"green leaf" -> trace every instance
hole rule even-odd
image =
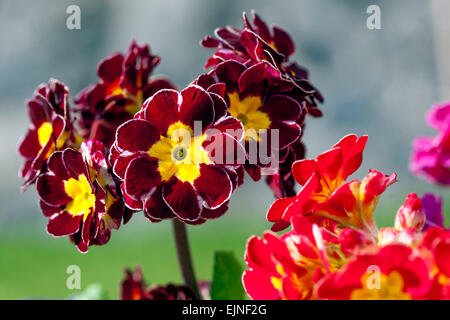
[[[243,272],[242,266],[232,252],[226,252],[220,251],[215,253],[214,260],[213,278],[211,286],[211,300],[240,300],[245,299],[245,293],[241,279]]]
[[[107,300],[108,298],[107,294],[105,289],[103,288],[98,284],[90,284],[86,289],[79,293],[71,295],[69,298],[71,300]]]

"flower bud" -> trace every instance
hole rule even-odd
[[[413,228],[417,230],[421,230],[425,223],[425,214],[422,208],[422,203],[419,197],[414,193],[412,193],[407,196],[403,205],[399,209],[396,216],[395,221],[395,228],[398,230],[409,228]]]

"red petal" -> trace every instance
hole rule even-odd
[[[79,231],[82,218],[82,215],[77,216],[73,216],[67,212],[63,212],[65,213],[58,214],[50,218],[47,225],[47,232],[55,236],[61,236],[70,235],[74,234]]]
[[[157,185],[161,182],[161,178],[158,169],[158,162],[146,156],[142,156],[131,161],[125,174],[124,187],[125,193],[131,197],[136,200],[143,200],[149,196],[153,192]]]
[[[193,221],[197,220],[200,216],[202,208],[201,205],[201,201],[198,196],[193,186],[188,182],[182,182],[176,178],[172,178],[171,181],[163,186],[163,198],[167,204],[171,209],[180,219],[184,220]]]
[[[144,119],[149,121],[161,134],[166,134],[168,129],[170,125],[178,121],[178,110],[179,94],[177,91],[169,89],[164,89],[159,91],[145,102],[143,108],[143,115]]]
[[[259,111],[267,113],[272,121],[296,121],[300,117],[301,113],[301,107],[299,103],[293,99],[287,96],[281,95],[272,95],[269,99]]]
[[[97,68],[97,73],[101,79],[108,83],[112,82],[120,77],[122,73],[123,56],[120,54],[115,54],[101,61]]]
[[[56,206],[60,206],[65,204],[73,200],[65,192],[64,184],[62,180],[58,177],[53,176],[48,174],[44,174],[37,179],[36,185],[37,191],[41,199],[50,205]]]
[[[202,198],[205,203],[205,207],[212,209],[216,209],[222,205],[226,201],[230,198],[232,191],[232,184],[228,175],[224,170],[217,166],[210,165],[206,165],[202,164],[200,167],[200,175],[194,182],[194,186],[198,193]]]
[[[123,124],[117,129],[115,146],[121,150],[125,150],[131,152],[148,151],[152,145],[160,139],[160,134],[152,125],[149,121],[136,119],[133,119],[128,121]]]
[[[194,121],[201,121],[201,125],[202,131],[206,128],[210,126],[214,120],[214,103],[212,99],[206,91],[200,87],[191,85],[189,86],[181,92],[182,100],[180,108],[180,119],[184,124],[188,125],[192,128],[194,128]]]
[[[152,221],[157,221],[174,218],[175,216],[172,211],[167,205],[164,201],[162,195],[162,187],[158,187],[152,195],[152,196],[146,199],[144,203],[144,212],[145,216],[149,218],[151,222]]]

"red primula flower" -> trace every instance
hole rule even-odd
[[[121,300],[196,300],[195,294],[193,292],[190,288],[186,286],[169,284],[166,286],[154,286],[147,288],[143,280],[142,271],[139,267],[133,273],[129,270],[125,270],[125,278],[121,283],[121,290],[120,294]]]
[[[426,295],[431,286],[431,281],[429,277],[429,269],[425,260],[415,255],[412,249],[403,245],[391,245],[380,248],[377,252],[358,255],[344,267],[335,273],[326,275],[318,285],[316,295],[321,299],[329,299],[378,300],[398,300],[421,299]]]
[[[235,61],[227,61],[220,64],[209,74],[200,76],[195,82],[206,89],[215,88],[225,85],[225,97],[228,103],[228,112],[235,118],[241,121],[244,127],[244,134],[247,153],[247,164],[246,169],[253,179],[258,180],[261,176],[261,171],[259,167],[266,167],[272,164],[267,157],[273,157],[274,152],[279,153],[279,149],[285,149],[299,139],[301,132],[301,126],[297,122],[302,113],[302,106],[295,100],[285,95],[275,92],[270,84],[266,64],[262,62],[248,68],[244,65]],[[272,141],[272,134],[275,130],[278,135],[278,141]],[[263,153],[256,151],[264,149],[268,151]]]
[[[149,45],[137,45],[134,40],[125,55],[118,53],[102,60],[98,66],[97,71],[100,81],[82,91],[76,98],[76,108],[80,114],[77,123],[83,137],[99,140],[109,148],[114,140],[114,135],[117,127],[128,120],[132,119],[135,113],[140,110],[144,101],[160,89],[175,87],[163,78],[149,78],[161,58],[151,55]]]
[[[436,300],[450,300],[450,231],[440,227],[430,227],[425,231],[421,247],[422,250],[426,250],[431,258],[432,262],[431,266],[432,272],[431,276],[433,283],[431,288],[426,297],[426,298]]]
[[[26,160],[19,174],[21,178],[25,180],[23,189],[35,181],[37,177],[45,167],[46,161],[53,152],[64,148],[73,141],[72,126],[70,120],[70,114],[68,106],[68,88],[62,83],[54,79],[50,79],[48,84],[44,83],[37,88],[32,99],[27,101],[28,112],[31,122],[30,126],[27,133],[19,145],[19,153]]]
[[[317,160],[302,160],[295,162],[292,168],[292,172],[295,179],[303,188],[295,197],[279,199],[274,202],[268,212],[267,216],[268,220],[275,223],[272,230],[282,230],[289,225],[291,217],[298,214],[305,216],[318,217],[332,220],[344,227],[352,227],[367,231],[376,239],[377,233],[375,223],[372,218],[379,196],[388,186],[396,181],[396,174],[386,176],[377,171],[372,170],[362,181],[354,180],[344,184],[346,178],[358,169],[362,161],[362,155],[367,139],[367,135],[358,139],[356,135],[348,135],[339,142],[330,150],[318,156]]]
[[[314,298],[313,293],[314,284],[327,273],[334,272],[344,263],[342,256],[336,250],[338,239],[333,233],[335,226],[331,224],[326,228],[311,223],[303,217],[297,215],[293,220],[293,230],[279,237],[270,232],[266,232],[262,238],[254,236],[249,239],[246,249],[245,258],[248,267],[243,276],[243,283],[247,293],[252,299],[261,299],[270,300],[287,299],[292,300]]]
[[[143,209],[146,216],[153,222],[176,217],[186,222],[198,224],[208,219],[217,217],[225,213],[232,193],[242,181],[242,171],[239,167],[242,160],[238,157],[246,155],[239,141],[242,135],[237,139],[226,133],[227,129],[243,133],[242,124],[234,118],[226,115],[226,104],[222,97],[212,91],[208,92],[197,86],[189,86],[180,93],[174,90],[161,90],[145,102],[142,110],[137,113],[134,119],[128,121],[118,128],[111,153],[111,160],[115,174],[124,181],[122,189],[128,206],[134,209]]]
[[[40,176],[37,180],[36,185],[40,200],[41,209],[48,218],[47,231],[54,236],[69,236],[80,252],[87,252],[89,246],[94,244],[101,245],[106,243],[109,239],[111,229],[117,229],[126,209],[123,202],[116,192],[114,183],[109,175],[105,170],[104,163],[103,145],[99,146],[99,142],[93,141],[86,141],[81,147],[83,154],[72,149],[54,152],[47,162],[48,172]]]

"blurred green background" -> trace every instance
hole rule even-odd
[[[267,22],[278,24],[290,32],[298,48],[293,60],[309,68],[312,83],[325,95],[324,118],[308,119],[304,139],[308,149],[308,157],[314,157],[327,149],[348,133],[366,134],[370,136],[363,165],[354,178],[361,178],[372,168],[386,173],[399,172],[399,181],[382,196],[376,215],[379,226],[392,225],[395,213],[408,192],[435,191],[449,200],[448,191],[431,186],[408,173],[408,164],[412,139],[418,135],[433,135],[433,130],[425,125],[424,115],[434,102],[450,98],[450,71],[444,74],[444,62],[448,60],[448,46],[439,41],[440,37],[450,34],[448,16],[439,17],[439,4],[446,4],[446,0],[425,1],[419,0],[376,1],[381,8],[382,30],[369,30],[366,26],[366,10],[374,1],[364,0],[280,0],[275,2],[268,0],[200,0],[102,1],[0,0],[0,144],[2,152],[0,160],[0,299],[41,298],[64,298],[74,293],[66,288],[66,270],[69,265],[80,265],[82,290],[92,283],[98,283],[107,290],[109,298],[117,299],[119,285],[125,267],[142,266],[147,283],[162,284],[181,281],[169,222],[150,224],[140,213],[113,235],[106,246],[90,248],[87,254],[81,255],[66,238],[53,238],[45,233],[46,220],[40,212],[35,191],[31,188],[22,195],[19,190],[21,182],[16,176],[22,161],[16,153],[17,140],[25,133],[28,121],[23,101],[31,95],[38,84],[54,77],[66,83],[72,97],[83,88],[97,80],[94,68],[101,59],[115,52],[126,50],[132,38],[150,44],[153,52],[161,55],[162,61],[155,74],[165,74],[182,88],[203,72],[203,64],[212,52],[199,46],[198,41],[219,26],[230,25],[241,26],[241,12],[255,9]],[[211,279],[214,250],[231,250],[242,260],[246,240],[253,234],[261,235],[268,227],[264,216],[274,197],[263,183],[254,183],[248,177],[245,185],[233,196],[231,210],[223,218],[189,229],[198,279]],[[66,25],[66,7],[72,4],[80,5],[81,12],[81,30],[67,30]]]

